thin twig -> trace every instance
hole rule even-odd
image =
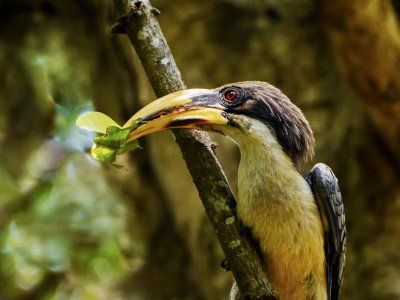
[[[258,256],[251,243],[242,233],[243,229],[235,214],[235,200],[225,176],[213,151],[215,146],[206,133],[199,131],[182,129],[173,131],[176,139],[198,191],[208,216],[215,229],[218,238],[227,260],[229,267],[233,274],[240,290],[245,299],[277,299],[276,293],[267,280]],[[126,33],[135,49],[146,72],[155,92],[158,97],[186,88],[182,78],[156,18],[160,13],[157,9],[153,8],[148,0],[138,1],[114,0],[121,17],[111,30],[115,33]]]

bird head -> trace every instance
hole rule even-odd
[[[213,89],[190,89],[176,92],[158,99],[144,107],[134,115],[123,127],[128,127],[135,119],[141,119],[146,122],[128,135],[128,141],[134,140],[142,136],[167,129],[178,128],[192,128],[220,133],[228,136],[241,146],[249,142],[253,139],[260,139],[265,132],[270,138],[269,144],[278,145],[282,150],[292,161],[298,169],[305,162],[312,157],[314,149],[314,139],[310,126],[299,108],[292,103],[280,90],[265,82],[249,81],[229,84]]]

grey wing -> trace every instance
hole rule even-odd
[[[310,172],[305,176],[311,187],[319,209],[324,230],[327,278],[328,296],[328,300],[337,300],[339,296],[339,292],[343,277],[343,271],[345,263],[346,241],[346,231],[344,207],[337,179],[331,169],[325,164],[319,163],[314,166]]]

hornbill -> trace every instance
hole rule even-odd
[[[176,92],[163,97],[147,105],[134,115],[126,124],[139,118],[146,122],[129,135],[128,141],[136,139],[144,135],[172,128],[191,128],[215,132],[228,136],[239,146],[241,155],[238,173],[237,215],[243,224],[250,228],[252,237],[259,243],[259,249],[267,276],[279,294],[280,299],[338,299],[345,261],[346,235],[344,208],[336,177],[328,166],[318,163],[304,177],[301,172],[302,165],[313,156],[315,144],[312,131],[301,110],[290,101],[280,90],[264,82],[249,81],[224,85],[215,89],[191,89]],[[237,288],[233,287],[230,299],[240,299]]]

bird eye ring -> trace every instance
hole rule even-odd
[[[237,87],[227,87],[221,91],[221,95],[220,97],[224,106],[230,106],[228,107],[236,106],[242,103],[244,96],[243,90]]]

